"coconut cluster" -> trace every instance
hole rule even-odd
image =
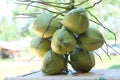
[[[64,72],[68,62],[69,63],[70,63],[73,69],[78,72],[87,72],[91,70],[94,66],[95,65],[95,61],[94,56],[92,52],[93,51],[101,47],[104,43],[104,38],[100,31],[97,29],[93,27],[89,26],[89,19],[87,15],[86,10],[83,8],[75,8],[77,9],[73,9],[67,13],[66,14],[63,19],[61,23],[58,18],[55,18],[53,14],[49,13],[42,13],[34,20],[32,28],[33,31],[36,35],[32,40],[30,44],[30,50],[34,53],[38,55],[39,57],[43,58],[42,68],[42,72],[52,75],[55,74],[60,74]],[[70,58],[66,58],[66,56],[68,57]]]

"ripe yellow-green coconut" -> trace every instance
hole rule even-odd
[[[62,22],[65,27],[72,32],[77,34],[81,34],[87,30],[89,26],[89,20],[85,9],[83,8],[75,8],[77,9],[73,9],[67,13],[64,17]]]
[[[78,72],[88,72],[93,68],[95,64],[95,60],[94,56],[92,52],[89,52],[85,50],[81,49],[74,49],[74,50],[70,55],[70,63],[74,70]]]
[[[102,34],[97,28],[89,27],[89,29],[84,33],[80,35],[79,34],[78,40],[79,38],[79,46],[84,49],[87,50],[91,51],[99,48],[102,47],[103,43],[104,45],[104,38]]]
[[[32,29],[34,33],[41,37],[46,38],[51,37],[55,31],[59,28],[60,28],[61,25],[58,19],[54,17],[55,16],[50,13],[41,13],[35,20],[33,23]],[[49,24],[50,24],[50,25],[49,26]],[[49,28],[48,29],[48,27],[49,27]],[[44,36],[43,37],[43,35],[44,35]]]
[[[60,55],[65,54],[66,54],[71,51],[76,47],[76,40],[74,36],[68,31],[64,28],[60,28],[62,29],[58,29],[53,35],[51,43],[51,47],[54,52],[58,54],[62,54]]]
[[[66,64],[66,63],[64,59],[63,55],[59,55],[55,53],[51,50],[50,50],[44,55],[43,59],[42,68],[42,72],[46,74],[51,75],[61,74],[65,68]]]
[[[41,38],[39,36],[35,36],[31,41],[30,46],[30,51],[38,56],[42,58],[46,52],[50,50],[51,43],[50,40],[46,39],[42,39],[42,42],[41,41]],[[42,43],[40,45],[40,41]]]

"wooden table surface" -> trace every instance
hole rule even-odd
[[[22,75],[18,76],[11,77],[7,77],[3,80],[120,80],[120,69],[94,69],[89,72],[87,73],[81,73],[77,74],[79,73],[74,73],[72,74],[70,73],[66,75],[46,75],[44,74],[40,71],[29,75],[23,76]]]

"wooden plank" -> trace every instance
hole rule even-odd
[[[73,73],[75,74],[60,75],[46,75],[41,72],[39,72],[25,76],[21,77],[23,76],[15,77],[7,77],[3,80],[120,80],[120,69],[95,69],[93,70],[92,70],[88,73],[81,73],[77,74]]]

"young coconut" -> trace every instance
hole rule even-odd
[[[88,72],[93,68],[95,64],[95,60],[94,56],[92,52],[89,52],[85,50],[81,49],[74,49],[72,53],[70,55],[70,63],[73,69],[78,72]]]
[[[59,28],[60,28],[61,25],[58,19],[56,18],[52,18],[55,16],[50,13],[41,13],[35,20],[33,23],[32,29],[34,33],[41,37],[46,38],[51,37],[55,31]],[[50,23],[50,27],[49,25]],[[44,37],[43,35],[44,33]]]
[[[74,36],[71,34],[73,33],[71,33],[64,28],[60,28],[62,29],[58,29],[53,35],[51,43],[51,47],[54,52],[58,54],[61,54],[62,55],[72,51],[76,46],[76,40]]]
[[[104,43],[104,38],[100,31],[97,29],[92,27],[88,27],[90,28],[84,33],[80,35],[79,34],[78,40],[79,38],[79,46],[84,49],[90,51],[97,49],[101,47],[102,47],[102,46]]]
[[[31,41],[30,46],[30,50],[31,52],[36,54],[38,56],[42,58],[46,52],[50,50],[51,46],[51,41],[47,39],[42,39],[42,42],[41,41],[41,38],[39,36],[35,36]],[[40,41],[42,43],[40,45]]]
[[[63,25],[69,30],[74,33],[79,34],[83,33],[84,32],[88,29],[89,25],[89,20],[85,9],[83,8],[75,8],[77,9],[73,9],[66,14],[63,19]]]
[[[51,75],[61,74],[64,70],[66,65],[63,55],[59,55],[55,53],[51,50],[50,50],[44,55],[43,59],[42,68],[42,72],[46,74]]]

